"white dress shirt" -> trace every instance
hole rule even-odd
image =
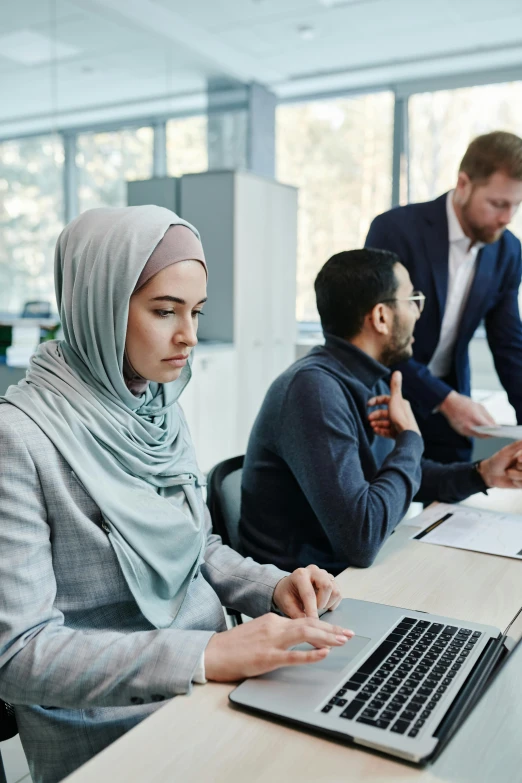
[[[467,301],[474,276],[477,256],[484,243],[476,242],[470,246],[470,239],[465,235],[454,210],[452,189],[447,195],[446,208],[448,221],[449,247],[449,268],[447,297],[438,344],[427,369],[434,375],[441,378],[447,376],[451,368],[454,348],[463,311]]]

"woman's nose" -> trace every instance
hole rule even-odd
[[[191,317],[188,321],[183,324],[182,328],[176,331],[173,336],[173,343],[182,343],[193,348],[198,343],[197,334],[197,325],[195,320]]]

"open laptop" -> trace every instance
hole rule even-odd
[[[322,620],[354,629],[357,634],[342,647],[332,649],[327,658],[318,663],[284,668],[244,682],[229,695],[233,704],[281,718],[417,764],[426,764],[438,755],[490,683],[493,675],[522,633],[521,626],[512,636],[508,635],[515,621],[522,626],[522,609],[503,634],[495,627],[346,598],[334,612],[323,615]],[[298,649],[307,649],[309,645],[300,645]]]

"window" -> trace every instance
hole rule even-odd
[[[521,135],[522,127],[522,82],[495,84],[416,94],[409,98],[410,202],[430,200],[452,188],[456,180],[460,161],[469,143],[475,136],[494,130],[505,130]],[[518,236],[522,238],[522,208],[516,215],[510,227]]]
[[[56,309],[54,292],[53,269],[54,250],[57,238],[63,226],[62,170],[64,157],[62,141],[59,137],[48,135],[7,142],[0,143],[0,312],[19,315],[26,300],[46,300],[52,302],[52,309]]]
[[[121,207],[127,205],[126,180],[146,179],[152,176],[153,146],[153,131],[151,127],[143,127],[138,129],[130,129],[108,132],[79,134],[77,142],[77,153],[76,162],[78,167],[79,189],[79,208],[80,212],[90,208],[106,206],[113,207]]]
[[[313,283],[318,270],[333,253],[362,246],[372,218],[391,207],[391,185],[394,99],[392,93],[385,92],[351,98],[278,106],[276,124],[277,176],[279,180],[299,187],[297,286],[297,320],[302,321],[318,321]]]
[[[207,139],[207,116],[195,116],[186,118],[167,121],[167,167],[169,176],[179,176],[189,173],[195,173],[208,170]]]

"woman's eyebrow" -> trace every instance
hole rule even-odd
[[[156,296],[149,301],[169,301],[177,303],[182,305],[186,305],[186,301],[181,298],[168,295]],[[207,301],[207,297],[203,298],[205,299],[200,300],[197,304],[203,304]]]

